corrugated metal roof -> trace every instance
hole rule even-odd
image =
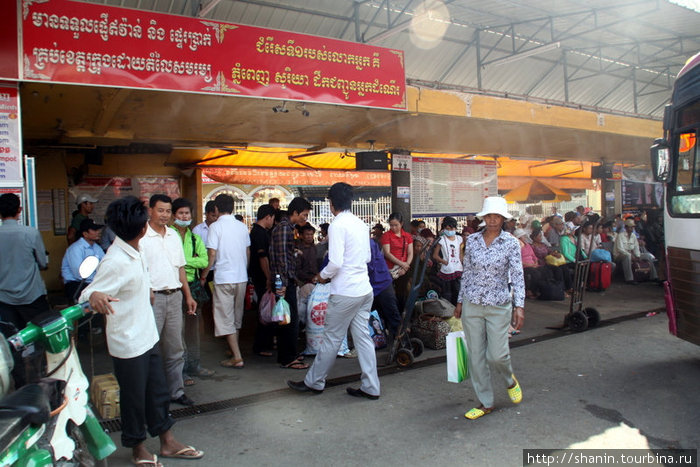
[[[610,112],[660,118],[670,95],[670,85],[685,61],[700,49],[700,13],[662,0],[637,0],[614,2],[604,0],[429,0],[430,5],[440,4],[447,15],[443,20],[421,13],[425,0],[220,0],[205,17],[226,22],[239,23],[360,42],[367,42],[405,51],[407,79],[414,85],[488,93]],[[213,0],[87,0],[92,2],[183,15],[192,15]],[[419,47],[414,28],[409,27],[411,19],[422,27],[446,28],[444,35],[428,49]],[[530,50],[558,42],[560,46],[528,55]],[[513,61],[488,63],[514,55]]]

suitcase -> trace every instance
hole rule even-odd
[[[590,265],[588,280],[588,289],[592,291],[604,291],[611,285],[612,271],[612,265],[608,262],[592,262]]]
[[[650,280],[651,270],[651,264],[648,260],[640,259],[640,260],[632,262],[632,269],[634,281],[639,282],[645,282]]]
[[[411,328],[411,336],[416,337],[421,340],[426,348],[437,350],[446,348],[446,337],[451,331],[449,323],[440,318],[426,315],[421,315],[414,323]]]

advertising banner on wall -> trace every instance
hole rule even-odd
[[[22,54],[22,80],[85,84],[272,98],[406,110],[404,58],[402,51],[351,42],[197,18],[169,15],[69,0],[23,1],[21,16]]]
[[[17,84],[0,82],[0,186],[23,186],[22,165],[21,132],[19,113],[19,101]]]
[[[355,186],[382,186],[387,187],[392,185],[389,173],[383,172],[338,171],[330,170],[305,170],[266,168],[203,168],[202,172],[205,177],[217,183],[256,185],[263,185],[268,184],[272,181],[278,185],[311,186],[329,186],[338,182],[343,182]]]
[[[0,16],[0,79],[6,79],[15,80],[19,78],[18,57],[19,49],[18,42],[17,3],[13,0],[2,2],[2,10]]]

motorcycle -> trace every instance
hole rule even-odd
[[[37,317],[23,329],[8,339],[0,338],[0,389],[5,389],[12,365],[11,345],[15,352],[22,352],[29,344],[40,343],[46,350],[46,376],[40,379],[38,383],[27,384],[0,400],[0,466],[91,466],[101,462],[105,466],[107,457],[116,450],[115,444],[101,427],[88,403],[88,380],[82,369],[71,332],[76,322],[86,315],[87,303],[82,303],[57,311],[48,312]],[[96,257],[87,257],[80,266],[80,274],[83,280],[93,273],[99,261]]]

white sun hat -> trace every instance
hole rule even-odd
[[[493,196],[487,197],[484,200],[481,212],[477,213],[476,216],[481,219],[488,214],[499,214],[507,220],[511,219],[512,215],[508,213],[506,200],[504,198],[497,196]]]

